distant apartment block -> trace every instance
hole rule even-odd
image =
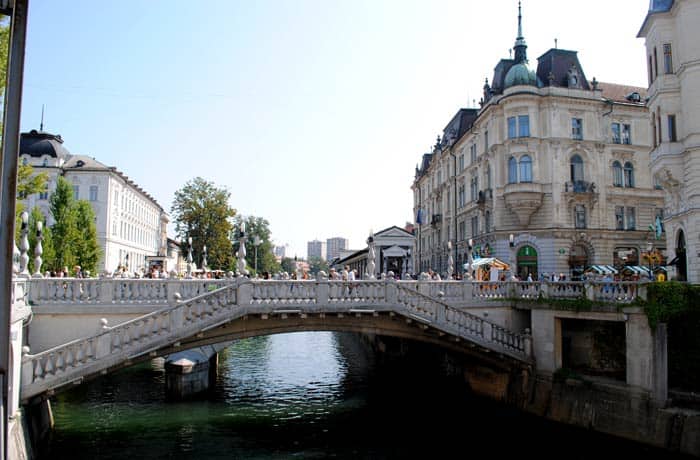
[[[311,259],[313,257],[324,259],[326,258],[326,243],[318,240],[314,240],[307,243],[307,259]]]
[[[348,240],[344,238],[340,237],[335,237],[333,238],[329,238],[326,240],[327,258],[328,261],[332,260],[339,257],[342,250],[346,250],[348,247]]]
[[[275,246],[273,250],[275,257],[280,258],[280,260],[286,257],[286,246]]]

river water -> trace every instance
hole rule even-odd
[[[552,423],[469,394],[461,383],[445,375],[434,360],[414,358],[379,361],[346,336],[325,332],[305,332],[253,338],[238,341],[221,354],[216,387],[206,397],[186,402],[169,402],[164,399],[164,371],[152,362],[105,376],[57,396],[52,400],[56,429],[43,459],[284,459],[485,458],[591,459],[608,458],[680,458],[659,450]]]

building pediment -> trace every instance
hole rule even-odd
[[[393,226],[379,232],[374,235],[375,239],[382,238],[397,238],[395,237],[403,238],[408,237],[413,238],[412,234],[398,227]]]
[[[402,258],[406,256],[407,255],[407,251],[397,245],[395,245],[383,250],[382,251],[382,255],[388,257],[398,257]]]

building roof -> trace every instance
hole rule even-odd
[[[674,5],[674,0],[650,0],[650,6],[646,17],[638,33],[637,37],[642,39],[647,34],[645,30],[651,15],[659,13],[664,13],[670,11]]]
[[[597,86],[602,92],[602,96],[603,98],[617,102],[628,103],[639,103],[644,105],[647,94],[647,90],[646,88],[627,85],[616,84],[612,83],[599,82]],[[638,99],[634,94],[639,94]]]
[[[56,158],[65,158],[71,154],[63,145],[63,140],[60,135],[56,135],[42,131],[32,130],[29,133],[21,133],[19,155],[25,154],[34,157],[40,157],[46,155]]]
[[[109,171],[111,168],[88,156],[82,155],[71,155],[61,167],[65,170],[71,169],[72,170],[76,169],[103,170]]]
[[[556,48],[552,48],[538,58],[537,74],[537,78],[542,82],[543,86],[548,86],[569,87],[569,75],[574,70],[580,78],[580,89],[589,90],[591,89],[581,65],[578,59],[576,51],[567,50]]]

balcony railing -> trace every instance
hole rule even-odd
[[[565,182],[565,193],[596,193],[596,187],[595,183],[581,180]]]

